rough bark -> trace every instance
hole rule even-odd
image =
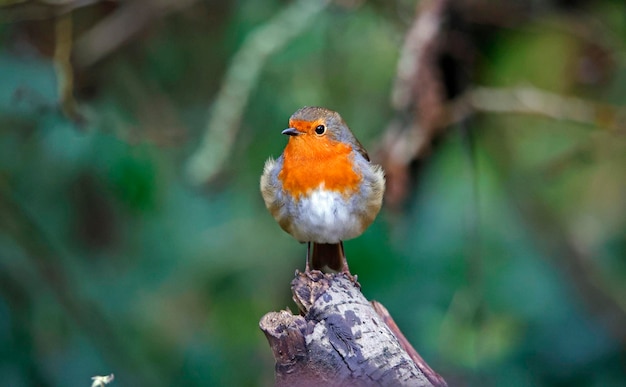
[[[276,386],[373,386],[446,386],[445,381],[428,366],[406,340],[382,305],[376,303],[376,309],[363,296],[357,283],[344,274],[325,274],[318,271],[297,274],[291,285],[294,299],[303,315],[294,315],[287,310],[267,313],[261,320],[260,328],[264,332],[273,351],[276,362]]]

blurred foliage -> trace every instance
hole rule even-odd
[[[295,269],[303,269],[305,249],[279,228],[264,207],[257,186],[265,158],[279,155],[286,141],[280,134],[290,114],[302,105],[321,105],[338,110],[370,151],[393,115],[389,102],[399,51],[417,6],[414,1],[378,2],[343,1],[332,4],[300,35],[267,60],[251,95],[224,172],[204,187],[192,186],[186,178],[184,165],[200,143],[211,106],[232,57],[250,32],[267,22],[289,3],[273,0],[188,3],[154,12],[149,1],[139,30],[97,61],[74,68],[74,94],[85,122],[68,119],[59,105],[53,19],[3,1],[0,8],[0,121],[0,381],[7,386],[89,386],[93,375],[115,374],[114,386],[271,386],[274,360],[257,323],[264,313],[288,307],[295,309],[288,286]],[[505,114],[480,116],[450,128],[416,169],[411,197],[400,210],[385,209],[365,235],[345,244],[352,271],[358,275],[366,296],[384,303],[420,354],[454,386],[623,386],[626,382],[626,326],[616,326],[626,313],[626,143],[624,133],[544,118]],[[528,20],[478,33],[476,64],[465,70],[476,84],[494,87],[528,85],[617,105],[626,105],[626,8],[621,0],[537,2]],[[75,44],[122,5],[112,2],[97,2],[72,10]],[[592,37],[575,19],[593,19],[603,33]]]

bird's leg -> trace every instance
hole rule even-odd
[[[343,240],[339,242],[340,246],[340,252],[343,265],[342,266],[342,273],[349,274],[350,276],[350,272],[347,261],[343,244]]]
[[[307,242],[307,249],[306,258],[305,269],[305,273],[309,272],[310,270],[309,266],[309,262],[311,246],[311,242]]]
[[[342,262],[343,263],[341,272],[351,281],[358,287],[360,288],[360,285],[358,281],[357,275],[353,276],[350,272],[347,261],[343,244],[343,240],[339,242],[340,247],[340,251]]]

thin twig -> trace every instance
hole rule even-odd
[[[313,1],[307,0],[301,0],[290,4],[265,24],[252,31],[232,59],[219,92],[212,106],[210,116],[200,146],[190,158],[187,165],[187,174],[193,183],[200,184],[207,182],[217,175],[222,168],[230,153],[239,129],[240,120],[252,89],[257,83],[262,68],[269,56],[278,51],[294,38],[304,31],[329,4],[328,0]]]
[[[395,119],[390,122],[382,138],[380,151],[375,154],[385,169],[387,178],[386,202],[390,207],[394,207],[406,198],[409,178],[408,166],[410,162],[425,152],[441,129],[438,125],[445,110],[446,98],[441,69],[438,61],[444,45],[445,19],[449,4],[449,0],[429,0],[418,3],[418,12],[411,27],[406,35],[398,63],[396,80],[391,94],[391,105],[397,113]]]
[[[573,97],[562,95],[531,87],[498,88],[476,87],[465,94],[449,106],[448,113],[444,126],[459,122],[476,113],[498,113],[536,115],[556,120],[562,120],[591,125],[605,130],[624,132],[626,128],[626,108],[619,106]]]
[[[89,67],[106,58],[132,39],[156,20],[161,19],[169,14],[186,8],[192,5],[196,0],[167,0],[149,1],[134,0],[122,2],[115,11],[83,34],[76,42],[74,59],[77,67],[82,68]]]
[[[41,20],[48,19],[70,13],[75,10],[91,6],[103,0],[41,0],[35,1],[13,0],[0,1],[0,22],[14,23],[27,20]]]
[[[73,94],[74,82],[74,77],[73,70],[70,59],[71,58],[73,37],[73,22],[71,12],[58,17],[55,24],[55,39],[54,62],[57,81],[59,105],[64,114],[73,121],[80,125],[85,122],[85,118],[80,112],[76,101]]]

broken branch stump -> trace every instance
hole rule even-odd
[[[260,328],[265,333],[276,360],[275,374],[277,387],[290,386],[373,386],[446,386],[445,381],[428,366],[403,336],[384,307],[376,302],[374,308],[361,293],[358,285],[342,273],[326,274],[319,271],[297,273],[291,285],[294,299],[303,315],[294,315],[287,310],[267,313],[260,321]]]

